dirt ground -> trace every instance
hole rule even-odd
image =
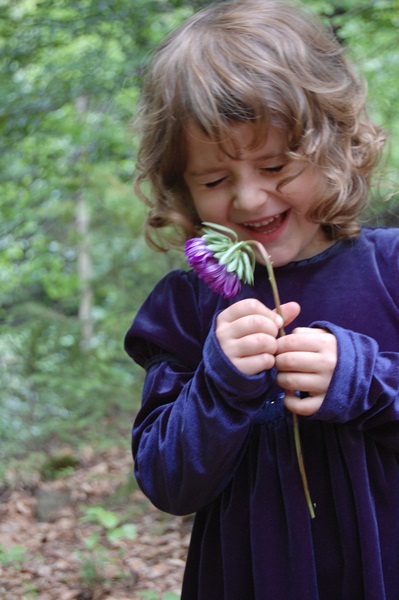
[[[78,466],[52,481],[44,481],[36,472],[18,477],[13,472],[0,490],[0,598],[6,600],[136,600],[161,600],[178,599],[192,522],[190,518],[172,517],[156,510],[136,487],[131,476],[132,462],[129,451],[114,449],[95,456],[89,449],[80,456]],[[85,519],[88,507],[100,507],[116,522],[106,523]],[[111,534],[123,524],[136,525],[135,539],[124,537],[114,539]]]

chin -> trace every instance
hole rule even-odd
[[[299,260],[298,255],[294,252],[290,252],[284,251],[280,252],[278,251],[268,250],[269,254],[270,254],[271,260],[273,267],[281,267],[294,261]]]

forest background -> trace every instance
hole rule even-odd
[[[0,517],[0,598],[53,600],[90,599],[178,599],[191,520],[167,517],[149,506],[134,484],[129,446],[131,424],[140,402],[143,374],[123,352],[123,338],[141,304],[159,278],[172,268],[185,265],[181,253],[158,254],[146,248],[142,235],[145,210],[132,191],[137,143],[131,124],[145,67],[153,49],[166,33],[208,2],[201,0],[0,0]],[[383,184],[373,189],[374,208],[365,216],[368,223],[399,226],[399,95],[399,0],[306,0],[305,5],[331,26],[368,83],[370,113],[391,135]]]
[[[137,310],[157,280],[170,269],[183,264],[180,254],[157,254],[146,248],[141,235],[145,210],[132,192],[137,142],[131,126],[143,71],[152,50],[168,31],[208,2],[195,0],[0,0],[0,187],[0,440],[0,480],[16,461],[38,468],[49,454],[66,445],[75,449],[88,444],[100,450],[118,443],[128,447],[131,422],[140,402],[142,374],[123,352],[123,338]],[[370,114],[391,133],[385,184],[373,190],[374,210],[368,215],[369,223],[399,225],[399,201],[396,195],[386,198],[399,184],[399,3],[395,0],[309,0],[305,4],[331,26],[368,82]]]

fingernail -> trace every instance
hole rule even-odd
[[[280,328],[284,325],[284,321],[281,315],[276,315],[275,321],[278,328]]]

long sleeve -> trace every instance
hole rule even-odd
[[[399,453],[399,352],[380,352],[378,343],[371,337],[345,329],[327,322],[318,322],[312,326],[326,328],[334,334],[338,342],[338,363],[326,397],[320,409],[312,418],[337,423],[345,423],[358,430],[366,432],[383,445]]]
[[[238,372],[221,351],[212,328],[205,343],[203,358],[194,373],[174,357],[155,356],[148,371],[143,392],[143,406],[137,417],[133,432],[133,448],[136,476],[142,488],[155,505],[165,511],[176,514],[187,514],[198,510],[208,504],[219,495],[233,475],[244,449],[250,427],[264,400],[271,378],[269,374],[247,377]]]

